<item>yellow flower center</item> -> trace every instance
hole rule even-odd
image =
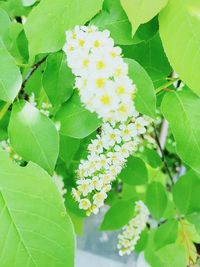
[[[82,48],[85,44],[85,40],[81,39],[79,40],[79,44]]]
[[[130,134],[130,131],[127,129],[125,129],[124,132],[124,134]]]
[[[69,49],[69,51],[74,51],[74,47],[72,46],[70,46]]]
[[[111,100],[109,96],[105,95],[103,96],[101,96],[100,100],[102,104],[107,105],[109,105],[111,101],[109,100]]]
[[[95,40],[93,44],[93,45],[95,48],[99,48],[100,46],[100,42],[97,40]]]
[[[115,76],[120,77],[122,74],[122,69],[121,68],[117,68],[115,71]]]
[[[72,38],[75,39],[77,38],[77,36],[75,32],[72,33]]]
[[[118,55],[113,51],[111,51],[110,54],[112,58],[114,58]]]
[[[89,63],[89,60],[88,59],[84,59],[83,62],[83,67],[87,68]]]
[[[97,69],[100,70],[104,68],[105,68],[105,63],[101,60],[97,62]]]
[[[122,86],[118,86],[116,90],[117,93],[120,94],[124,94],[125,92],[125,88]]]
[[[121,105],[118,110],[123,113],[126,113],[127,111],[127,107],[125,105]]]
[[[101,88],[104,87],[105,83],[105,79],[101,78],[98,78],[96,81],[96,86],[97,88]]]

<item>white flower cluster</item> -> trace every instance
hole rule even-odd
[[[50,103],[42,102],[41,107],[40,109],[39,109],[41,113],[42,113],[48,117],[49,117],[50,113],[50,108],[51,110],[52,106]],[[29,98],[29,102],[32,106],[37,107],[37,104],[35,100],[35,95],[33,92]]]
[[[145,204],[141,201],[137,201],[135,204],[135,214],[134,218],[129,221],[129,223],[122,228],[122,233],[118,235],[118,244],[117,246],[119,250],[119,255],[122,256],[126,254],[129,256],[134,249],[136,244],[140,237],[141,232],[143,231],[146,226],[146,224],[148,220],[149,215],[149,211]]]
[[[141,117],[135,109],[133,99],[135,87],[132,81],[128,76],[128,66],[124,61],[122,57],[120,48],[114,46],[114,41],[110,37],[110,33],[107,29],[101,32],[94,26],[76,26],[74,30],[66,32],[66,44],[63,49],[66,53],[68,66],[71,68],[73,73],[76,77],[75,86],[79,91],[80,97],[86,108],[92,112],[96,112],[100,118],[102,118],[104,122],[101,133],[96,139],[92,141],[88,148],[89,154],[86,160],[82,160],[79,166],[77,173],[78,177],[77,182],[77,189],[73,188],[72,193],[80,208],[86,210],[87,216],[92,213],[97,214],[101,206],[103,206],[108,193],[111,189],[112,182],[121,171],[129,156],[136,150],[141,139],[140,136],[146,133],[146,127],[149,123],[148,117]]]
[[[52,180],[57,187],[60,194],[63,200],[64,202],[65,200],[64,196],[67,192],[67,191],[64,184],[63,179],[63,177],[55,173],[54,173],[52,177]]]
[[[15,153],[11,147],[9,139],[5,140],[4,140],[0,142],[0,148],[8,152],[11,158],[15,161],[20,164],[23,161],[21,156],[19,156],[16,152]]]
[[[148,124],[148,120],[143,117],[135,117],[131,122],[121,123],[117,123],[114,127],[109,123],[103,123],[101,135],[97,135],[96,139],[94,139],[88,147],[89,154],[86,160],[82,160],[77,171],[78,178],[77,183],[77,189],[72,188],[72,193],[76,201],[79,202],[79,207],[87,211],[87,216],[92,213],[97,214],[100,207],[104,205],[104,202],[107,197],[107,192],[111,190],[111,185],[121,171],[128,158],[137,148],[140,141],[140,135],[146,133],[146,127]]]
[[[114,46],[114,42],[112,38],[110,38],[110,33],[108,30],[100,31],[94,26],[76,26],[74,30],[66,33],[67,44],[63,47],[67,57],[68,64],[76,78],[75,86],[78,88],[81,99],[81,101],[85,104],[86,108],[92,112],[96,112],[104,121],[115,122],[122,122],[126,121],[128,117],[134,116],[136,112],[133,102],[133,94],[135,90],[135,87],[132,81],[128,76],[128,65],[123,60],[121,53],[121,48]]]

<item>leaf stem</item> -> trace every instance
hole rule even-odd
[[[0,120],[2,120],[7,111],[11,105],[12,103],[11,102],[7,102],[3,107],[1,111],[0,112]]]
[[[166,170],[166,171],[168,174],[171,181],[172,185],[174,185],[174,182],[173,177],[170,171],[165,157],[164,152],[162,148],[160,143],[158,134],[157,133],[156,127],[153,123],[153,125],[155,136],[155,140],[157,144],[161,154],[161,158]]]
[[[162,90],[166,90],[167,87],[171,85],[175,82],[181,79],[177,78],[175,78],[171,80],[165,84],[159,87],[155,90],[156,94],[160,93]]]

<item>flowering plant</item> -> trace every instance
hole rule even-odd
[[[199,201],[200,179],[200,128],[199,123],[200,105],[199,66],[200,58],[199,49],[200,25],[198,12],[200,5],[196,0],[156,0],[152,1],[130,0],[9,0],[0,2],[0,206],[1,252],[0,267],[38,266],[67,267],[74,267],[75,237],[83,231],[83,222],[100,213],[103,217],[99,231],[117,231],[115,246],[120,256],[127,257],[132,253],[140,253],[151,267],[186,267],[198,265],[200,237],[200,208]]]

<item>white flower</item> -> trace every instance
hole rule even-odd
[[[122,256],[126,254],[129,255],[134,249],[136,244],[140,237],[141,232],[142,232],[145,227],[148,220],[149,213],[148,209],[142,201],[137,201],[135,204],[135,217],[129,221],[129,223],[122,228],[122,233],[118,235],[118,244],[117,246],[119,250],[119,255]]]
[[[104,202],[104,201],[107,197],[107,194],[103,191],[101,191],[97,193],[93,196],[93,201],[94,199],[93,203],[98,207],[99,207],[103,206]]]
[[[74,197],[75,201],[80,202],[80,200],[81,192],[80,192],[74,188],[72,188],[72,196]]]
[[[52,180],[55,184],[56,185],[59,192],[63,199],[63,201],[65,200],[64,196],[67,192],[67,191],[64,184],[63,179],[63,177],[54,173],[53,177],[52,175]]]
[[[82,179],[77,181],[78,187],[77,187],[79,191],[84,195],[82,196],[87,196],[89,192],[90,193],[92,191],[92,187],[91,180],[89,179]]]
[[[86,198],[82,199],[81,199],[79,204],[79,208],[84,210],[88,210],[91,206],[91,202]]]
[[[94,177],[93,177],[91,182],[94,189],[95,189],[99,191],[102,189],[103,185],[103,184],[102,180],[98,179],[100,178],[96,176]]]
[[[125,141],[129,141],[137,135],[137,131],[136,127],[134,123],[131,123],[127,125],[125,124],[121,124],[120,127],[122,138]]]
[[[144,134],[146,131],[145,125],[146,127],[148,124],[146,120],[142,117],[138,117],[140,118],[137,118],[135,122],[135,126],[139,134]]]
[[[120,144],[121,142],[121,134],[119,129],[115,129],[111,127],[106,130],[108,131],[104,131],[104,134],[102,138],[103,145],[105,149],[109,149],[107,148],[112,147],[116,144],[114,143]]]

